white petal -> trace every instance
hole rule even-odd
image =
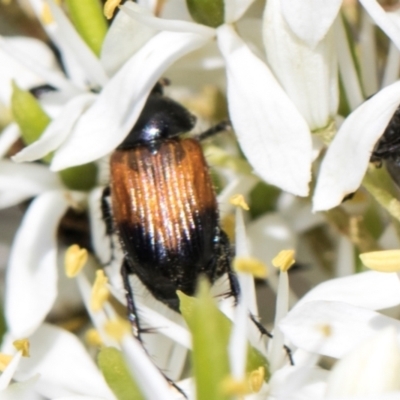
[[[84,87],[89,84],[101,87],[106,84],[108,78],[100,62],[91,50],[81,38],[71,23],[60,8],[51,0],[46,0],[54,19],[53,23],[43,26],[46,28],[49,35],[55,42],[62,54],[64,63],[67,68],[70,77],[76,84]]]
[[[378,310],[392,307],[400,304],[400,281],[397,273],[383,273],[372,271],[369,271],[345,277],[329,280],[320,284],[307,293],[296,305],[296,308],[307,302],[320,300],[331,301],[341,301],[356,306],[366,308],[372,310]]]
[[[104,89],[95,102],[77,123],[71,135],[56,153],[53,159],[52,170],[58,170],[92,161],[101,157],[115,149],[132,128],[140,113],[150,91],[161,75],[173,62],[185,54],[198,48],[206,42],[207,38],[190,33],[161,32],[152,39],[133,57],[123,66]]]
[[[19,375],[24,376],[31,376],[37,374],[41,374],[36,387],[41,394],[49,398],[65,396],[71,396],[75,394],[94,396],[104,399],[114,400],[115,398],[105,382],[103,377],[84,347],[76,336],[60,328],[48,324],[44,324],[30,337],[31,357],[23,359],[20,364]]]
[[[0,102],[8,105],[12,91],[11,83],[13,78],[22,89],[29,89],[35,86],[45,83],[55,84],[56,88],[60,83],[62,87],[70,85],[63,76],[57,65],[57,62],[54,55],[48,46],[36,39],[21,37],[0,37]]]
[[[105,222],[103,218],[101,207],[101,199],[104,188],[96,188],[90,192],[89,199],[89,209],[91,237],[92,244],[94,248],[94,252],[98,258],[99,257],[100,261],[103,265],[110,262],[111,258],[111,238],[106,232],[106,226]]]
[[[152,14],[143,12],[141,7],[133,3],[132,2],[128,8],[124,5],[121,6],[122,11],[137,21],[147,26],[157,30],[164,30],[172,32],[178,32],[193,33],[197,34],[202,35],[209,38],[213,36],[215,32],[214,29],[201,24],[196,23],[187,21],[175,20],[158,18],[153,16]]]
[[[376,0],[360,0],[360,2],[364,7],[374,21],[390,39],[394,42],[398,49],[400,49],[400,25],[396,24],[396,19],[392,19],[391,14],[384,11],[384,10],[379,4]]]
[[[41,136],[38,140],[15,155],[12,159],[17,162],[32,161],[42,158],[60,146],[64,141],[70,132],[76,121],[87,107],[92,104],[96,96],[90,93],[86,93],[72,98],[62,109],[58,117],[53,120],[47,127]]]
[[[12,358],[10,362],[2,373],[0,377],[0,392],[6,388],[9,385],[18,366],[22,357],[22,351],[18,351]]]
[[[364,341],[337,363],[329,375],[327,387],[327,398],[333,398],[349,396],[378,396],[383,393],[400,390],[400,382],[398,378],[400,371],[400,352],[398,339],[395,330],[389,327],[371,338]]]
[[[17,164],[5,159],[0,161],[0,208],[5,208],[19,203],[27,199],[35,196],[49,190],[64,188],[58,176],[49,170],[48,166],[37,164]]]
[[[363,104],[348,116],[334,138],[322,163],[313,200],[314,202],[313,211],[327,210],[340,204],[344,196],[357,190],[366,171],[373,147],[383,133],[400,102],[400,81],[385,88]]]
[[[114,75],[118,69],[156,33],[156,30],[146,26],[127,15],[125,12],[119,12],[112,23],[103,41],[100,59],[103,66],[109,76]],[[134,3],[127,2],[123,7],[125,9],[131,9],[132,6],[137,6],[133,9],[139,8],[137,12],[147,14],[151,13],[145,8],[139,7]],[[129,38],[129,40],[122,40],[122,38]]]
[[[1,132],[0,139],[0,158],[3,158],[6,154],[10,148],[16,141],[20,136],[20,131],[18,125],[15,123],[11,123]]]
[[[137,340],[131,336],[126,335],[123,339],[122,342],[123,355],[132,373],[133,377],[139,386],[145,397],[149,399],[166,400],[174,399],[167,382],[160,372],[151,361],[143,348]]]
[[[58,397],[52,400],[105,400],[105,398],[103,397],[99,398],[101,397],[85,396],[66,396],[61,397]]]
[[[281,213],[268,213],[252,221],[247,229],[247,235],[251,249],[250,254],[251,254],[263,261],[268,265],[275,256],[282,250],[296,248],[297,241],[296,236]],[[268,242],[268,246],[264,245]]]
[[[306,196],[308,192],[308,186],[311,176],[310,169],[312,157],[312,148],[311,137],[307,124],[279,85],[266,65],[254,55],[234,31],[231,26],[225,25],[217,29],[219,46],[226,62],[228,87],[228,104],[231,119],[241,147],[247,158],[254,168],[256,173],[266,181],[294,194]]]
[[[296,36],[289,28],[283,18],[279,0],[268,0],[264,16],[263,35],[268,62],[274,74],[307,122],[311,130],[313,130],[327,126],[331,118],[336,115],[338,104],[338,71],[333,30],[327,31],[324,38],[311,48]],[[301,18],[303,11],[298,11],[298,18]],[[312,31],[315,24],[310,26]],[[303,6],[303,2],[297,4]]]
[[[224,3],[224,17],[225,23],[233,23],[240,19],[246,11],[254,1],[255,0],[225,0]]]
[[[61,191],[46,192],[33,201],[25,215],[22,223],[17,233],[12,247],[6,280],[6,289],[5,312],[8,328],[15,337],[21,338],[31,334],[41,323],[51,308],[57,294],[57,248],[56,233],[59,221],[65,212],[68,206],[66,199]]]
[[[398,338],[400,338],[400,321],[379,314],[379,313],[359,307],[340,302],[313,301],[294,308],[281,322],[279,326],[289,340],[296,346],[308,351],[336,358],[340,358],[348,352],[363,340],[372,336],[382,329],[388,326],[392,326],[396,331]]]
[[[317,43],[323,39],[332,25],[339,11],[342,1],[343,0],[330,0],[325,2],[321,2],[318,0],[302,0],[301,2],[294,0],[281,0],[281,5],[283,16],[293,32],[302,40],[307,43],[309,47],[315,47]]]
[[[22,382],[15,382],[10,385],[5,391],[0,392],[0,396],[2,400],[44,400],[43,397],[38,394],[35,389],[36,383],[38,381],[39,375],[36,375],[30,379]]]
[[[361,14],[361,24],[359,36],[359,49],[360,53],[359,58],[359,64],[361,72],[361,78],[364,90],[364,93],[367,98],[375,94],[379,89],[380,72],[378,72],[378,58],[375,38],[376,30],[375,25],[369,15],[364,10]]]

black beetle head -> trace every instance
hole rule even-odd
[[[123,142],[119,145],[118,149],[128,149],[134,147],[139,144],[154,144],[159,141],[165,139],[170,138],[189,131],[194,127],[196,119],[188,110],[178,103],[168,98],[163,96],[159,93],[153,91],[150,95],[138,120],[133,128]]]

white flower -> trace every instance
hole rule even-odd
[[[166,69],[181,57],[205,45],[216,36],[227,67],[228,97],[231,118],[243,150],[257,173],[264,179],[298,195],[307,195],[310,176],[311,154],[311,141],[307,125],[263,62],[253,54],[236,33],[232,23],[238,19],[246,9],[243,5],[227,7],[225,20],[230,22],[215,29],[185,21],[166,20],[153,17],[135,4],[123,5],[122,10],[135,19],[154,29],[164,30],[154,36],[131,57],[103,89],[94,103],[78,121],[71,134],[56,152],[51,168],[57,170],[97,159],[107,154],[121,142],[136,120],[152,87]],[[109,68],[116,70],[116,66]]]
[[[310,1],[301,4],[288,0],[273,0],[267,2],[263,24],[263,34],[268,62],[277,78],[293,102],[306,120],[311,130],[321,129],[327,126],[332,118],[336,115],[338,103],[338,80],[337,59],[334,38],[334,33],[331,26],[339,10],[341,1],[330,1],[329,5]]]
[[[395,82],[381,90],[375,95],[357,108],[348,116],[340,128],[329,148],[327,153],[322,163],[313,200],[315,212],[329,209],[339,204],[346,195],[357,190],[366,171],[374,146],[383,133],[400,102],[400,83]],[[388,36],[391,41],[400,49],[399,37],[400,31],[400,21],[396,12],[385,12],[375,0],[361,0],[362,4],[375,22]],[[394,74],[390,71],[399,62],[390,57],[386,66],[387,71],[386,75]],[[352,97],[352,90],[346,88],[346,94]],[[387,79],[384,83],[391,82]],[[358,105],[356,100],[353,105]],[[397,71],[394,76],[398,76]]]

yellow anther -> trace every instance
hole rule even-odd
[[[332,334],[332,326],[328,324],[325,324],[318,326],[318,328],[325,337],[330,337]]]
[[[233,195],[230,199],[230,203],[247,211],[249,210],[249,207],[246,202],[243,195],[239,194],[235,194],[237,195]]]
[[[103,270],[97,270],[95,282],[94,282],[91,295],[91,309],[94,311],[99,311],[102,307],[104,303],[108,300],[109,296],[109,291],[107,286],[108,282],[108,278],[104,274]]]
[[[14,347],[19,351],[22,351],[22,356],[25,357],[30,357],[29,351],[30,349],[30,344],[28,339],[18,339],[20,340],[15,340],[13,343]]]
[[[42,9],[41,18],[42,22],[46,25],[48,25],[54,22],[54,21],[50,8],[47,3],[44,3]]]
[[[221,224],[222,228],[224,231],[228,236],[230,240],[230,242],[234,242],[235,238],[235,216],[231,214],[228,214],[222,219]]]
[[[250,389],[253,393],[256,393],[260,391],[265,379],[265,367],[260,366],[258,369],[251,371],[248,377],[248,381]]]
[[[248,384],[246,380],[237,380],[231,376],[226,377],[221,383],[221,390],[223,394],[231,396],[243,396],[249,393],[249,391]]]
[[[3,372],[9,364],[11,361],[13,357],[11,355],[0,353],[0,371]]]
[[[259,260],[255,258],[251,257],[236,257],[233,261],[233,269],[238,272],[242,272],[251,274],[257,278],[267,278],[267,268],[265,264]]]
[[[65,254],[65,272],[68,278],[72,278],[76,276],[81,271],[83,267],[86,263],[88,258],[88,253],[86,249],[79,247],[76,243],[68,248]]]
[[[115,9],[118,7],[121,2],[121,0],[107,0],[105,4],[104,5],[103,11],[105,16],[107,19],[111,19],[113,17]]]
[[[128,321],[119,317],[117,317],[117,318],[113,320],[107,321],[104,327],[105,331],[110,337],[115,339],[119,341],[120,340],[122,339],[125,334],[129,334],[131,331],[131,327]]]
[[[374,270],[381,272],[400,272],[400,250],[385,250],[383,251],[379,251],[371,252],[360,254],[360,258],[363,264],[367,267]]]
[[[287,272],[291,266],[295,263],[294,254],[294,250],[283,250],[272,260],[272,265],[273,263],[274,267],[278,268],[283,272]]]
[[[86,331],[85,338],[87,344],[91,346],[97,347],[101,347],[103,344],[103,342],[99,333],[96,329],[92,328]]]

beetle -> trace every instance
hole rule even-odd
[[[237,300],[239,293],[237,279],[231,268],[231,247],[227,236],[220,226],[217,200],[207,164],[200,144],[201,140],[227,129],[229,123],[223,122],[196,137],[182,137],[183,133],[190,131],[194,126],[196,118],[180,104],[164,95],[162,85],[158,83],[150,94],[137,122],[124,140],[110,156],[110,185],[104,192],[102,206],[104,219],[112,220],[124,254],[121,270],[127,300],[128,314],[135,336],[140,339],[140,326],[129,276],[134,273],[154,297],[179,313],[179,301],[175,291],[179,290],[188,295],[194,295],[198,278],[203,274],[212,283],[224,274],[228,274],[231,295]],[[111,212],[105,198],[111,196]]]
[[[392,178],[397,185],[400,186],[400,105],[396,110],[384,132],[375,146],[371,156],[370,161],[376,163],[380,166],[383,161]]]

